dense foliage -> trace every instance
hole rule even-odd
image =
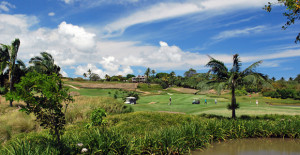
[[[63,132],[65,123],[66,123],[64,114],[62,111],[63,107],[62,102],[68,102],[72,101],[72,97],[68,93],[68,89],[64,88],[60,77],[56,73],[50,76],[48,75],[35,72],[30,72],[25,75],[27,76],[22,77],[21,82],[15,85],[16,89],[13,93],[7,93],[7,99],[13,99],[22,100],[28,105],[21,108],[21,110],[27,112],[28,114],[33,113],[36,117],[37,121],[39,121],[41,126],[45,128],[50,128],[50,135],[56,136],[58,143]]]

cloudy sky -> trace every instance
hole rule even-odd
[[[239,53],[244,67],[262,59],[264,63],[256,70],[272,77],[281,78],[296,77],[300,72],[300,44],[295,44],[294,40],[300,29],[299,21],[285,30],[280,29],[287,19],[281,15],[285,8],[281,6],[275,7],[270,14],[262,9],[269,0],[132,0],[8,0],[0,1],[0,43],[9,45],[14,38],[20,38],[21,46],[17,57],[25,62],[44,51],[49,52],[54,58],[56,63],[63,69],[62,73],[66,76],[73,77],[82,77],[83,73],[90,69],[102,77],[106,74],[112,75],[143,74],[148,66],[158,72],[168,72],[175,71],[177,75],[181,75],[190,68],[194,68],[199,72],[205,72],[209,69],[204,66],[208,61],[207,54],[224,62],[230,69],[233,54]]]

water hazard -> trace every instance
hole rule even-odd
[[[254,138],[256,139],[245,139],[231,140],[226,142],[216,143],[213,144],[208,148],[202,151],[196,151],[190,152],[194,155],[300,155],[300,139],[288,139],[276,138],[258,139]]]

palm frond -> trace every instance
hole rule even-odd
[[[217,74],[217,78],[220,80],[224,80],[228,78],[228,70],[227,68],[222,61],[217,60],[210,56],[209,55],[210,60],[206,65],[206,67],[210,67],[211,69],[207,72],[210,73]]]
[[[263,61],[261,60],[259,61],[258,61],[252,64],[242,72],[242,74],[247,75],[252,74],[250,73],[255,73],[255,68],[259,66]]]
[[[43,59],[43,58],[39,56],[34,56],[36,57],[31,58],[29,62],[30,63],[34,63],[40,61],[44,60]]]
[[[43,59],[43,60],[48,61],[52,61],[50,62],[54,61],[52,55],[46,52],[41,52],[40,54],[42,55]]]
[[[220,82],[217,87],[217,91],[218,95],[221,95],[222,90],[224,90],[228,83],[226,82]]]
[[[17,62],[16,60],[17,64],[19,64],[19,65],[22,70],[25,70],[26,69],[26,65],[25,64],[22,60],[18,59],[17,58]]]

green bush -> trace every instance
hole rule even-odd
[[[235,90],[235,94],[236,96],[240,96],[247,95],[249,93],[245,90],[244,89],[240,90]]]
[[[300,100],[300,91],[295,91],[294,94],[293,98],[296,100]]]
[[[273,98],[280,98],[280,94],[276,91],[272,91],[274,92],[271,92],[270,97]]]
[[[75,78],[72,80],[77,81],[84,81],[84,79],[80,77],[76,77],[78,78]]]
[[[275,98],[287,99],[288,98],[300,99],[300,91],[298,91],[291,89],[278,89],[275,91],[267,91],[262,93],[264,97],[265,96]]]
[[[107,116],[105,110],[101,108],[98,108],[94,110],[91,114],[90,118],[92,123],[90,124],[93,126],[101,126],[105,121],[103,117],[106,117]]]
[[[282,99],[293,98],[294,92],[295,94],[294,90],[288,89],[278,89],[276,90],[280,95],[280,96]]]

